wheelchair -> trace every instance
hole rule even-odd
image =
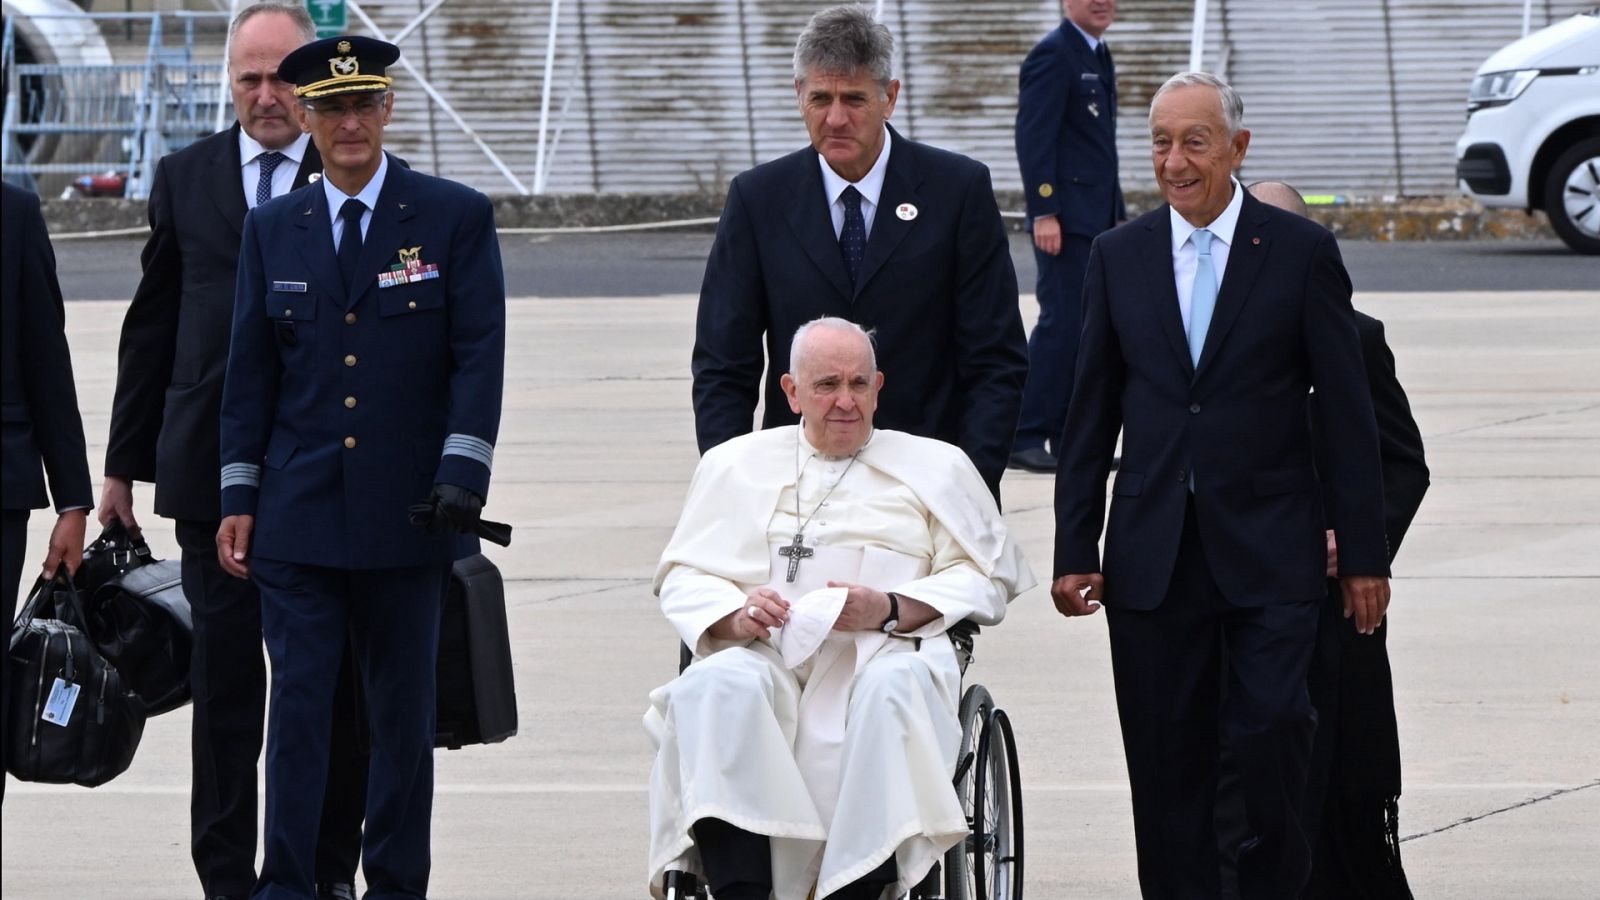
[[[997,707],[989,691],[980,684],[965,685],[958,711],[962,732],[953,783],[967,818],[969,833],[962,842],[954,846],[904,898],[908,900],[1021,900],[1023,895],[1024,845],[1022,790],[1013,730],[1005,710]],[[698,877],[689,872],[669,871],[664,876],[663,889],[667,900],[714,900]],[[946,632],[954,646],[963,677],[972,660],[977,625],[963,621]],[[680,645],[680,673],[692,659],[688,647]]]

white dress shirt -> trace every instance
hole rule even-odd
[[[380,194],[388,169],[387,154],[383,152],[380,156],[380,165],[371,179],[353,198],[361,201],[367,207],[360,220],[363,243],[369,230],[372,214]],[[336,253],[343,233],[344,224],[340,212],[345,202],[352,198],[334,185],[331,179],[325,177],[320,181],[323,184],[332,222],[332,238]]]
[[[1096,53],[1102,40],[1092,35],[1091,35],[1069,19],[1066,21],[1086,40],[1091,51]]]
[[[879,205],[890,148],[891,141],[887,126],[884,126],[883,144],[877,159],[861,181],[851,183],[834,171],[822,155],[818,154],[824,186],[836,239],[841,235],[844,223],[845,212],[841,196],[846,188],[853,185],[862,196],[861,208],[866,234],[869,239],[876,211]]]
[[[1173,268],[1182,319],[1186,335],[1190,326],[1192,289],[1198,262],[1198,251],[1190,237],[1200,228],[1186,221],[1175,209],[1168,208],[1171,219]],[[1242,204],[1244,189],[1236,179],[1230,178],[1233,189],[1232,198],[1221,214],[1205,227],[1214,235],[1210,250],[1218,289],[1222,283]]]
[[[304,158],[311,135],[302,133],[293,143],[277,151],[286,157],[274,170],[271,177],[271,195],[274,199],[290,191]],[[242,186],[248,210],[256,206],[256,194],[260,173],[259,155],[269,151],[250,136],[241,128],[239,132],[240,158],[242,162]]]

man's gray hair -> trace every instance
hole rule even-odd
[[[797,329],[791,343],[789,374],[798,375],[803,356],[802,347],[806,338],[812,331],[820,329],[845,334],[859,335],[866,344],[871,374],[877,371],[876,358],[873,333],[846,319],[838,317],[820,317],[804,324]]]
[[[1150,105],[1150,120],[1153,125],[1154,110],[1161,99],[1168,91],[1183,87],[1199,86],[1208,87],[1217,92],[1224,120],[1230,136],[1236,135],[1243,129],[1243,101],[1231,85],[1211,73],[1203,72],[1183,72],[1170,77],[1153,95]]]
[[[229,26],[228,41],[230,45],[235,41],[243,24],[251,18],[264,13],[275,13],[288,16],[294,23],[307,44],[316,39],[316,27],[310,15],[302,4],[290,0],[261,0],[242,9],[234,18]]]
[[[793,59],[795,83],[802,83],[811,72],[847,74],[865,72],[886,90],[892,78],[892,62],[894,50],[894,38],[887,28],[875,20],[866,5],[846,4],[825,9],[815,14],[800,35],[795,48]]]

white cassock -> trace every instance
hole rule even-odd
[[[879,429],[851,462],[817,454],[796,425],[741,436],[706,453],[695,473],[683,514],[656,571],[655,586],[665,614],[698,660],[678,678],[651,693],[645,724],[658,750],[651,777],[650,888],[659,897],[662,874],[670,868],[702,872],[690,829],[701,818],[716,818],[771,839],[776,900],[824,897],[872,871],[894,854],[900,877],[895,896],[922,880],[933,863],[967,834],[966,818],[951,784],[960,743],[958,662],[944,631],[962,618],[987,626],[1000,622],[1009,600],[1036,583],[982,479],[961,450],[947,443]],[[846,591],[825,587],[829,580],[862,584],[920,600],[939,611],[941,617],[906,635],[829,632]],[[791,602],[791,621],[769,641],[722,642],[705,634],[710,625],[745,605],[748,593],[765,585]],[[801,561],[793,583],[786,581],[790,561],[780,554],[807,518],[803,536],[815,555]]]

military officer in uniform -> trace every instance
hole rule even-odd
[[[308,11],[291,0],[266,0],[242,8],[230,27],[227,68],[236,123],[160,159],[148,205],[150,233],[142,255],[143,274],[123,321],[99,516],[102,526],[116,520],[137,534],[133,482],[155,481],[154,512],[172,519],[182,556],[183,589],[195,622],[189,675],[193,697],[190,826],[192,856],[206,900],[244,900],[257,878],[258,779],[267,697],[267,669],[262,650],[260,599],[252,583],[228,575],[219,567],[214,544],[220,521],[219,419],[243,221],[250,209],[316,180],[323,165],[316,149],[296,123],[292,85],[277,77],[282,58],[317,35]],[[323,804],[317,865],[318,900],[353,900],[368,765],[359,740],[359,709],[346,659],[331,744],[332,777]]]
[[[368,703],[372,746],[363,858],[369,900],[425,897],[429,873],[436,654],[442,601],[452,560],[467,553],[487,491],[500,412],[504,358],[504,281],[490,202],[476,191],[397,166],[381,149],[394,103],[385,69],[399,57],[397,46],[351,35],[304,44],[281,61],[279,74],[296,84],[297,119],[322,154],[323,180],[256,208],[245,220],[222,410],[222,520],[216,543],[223,568],[257,583],[272,674],[268,735],[264,858],[255,899],[310,898],[320,799],[327,774],[331,707],[342,642],[352,634]],[[427,531],[410,523],[407,507],[426,500],[434,513]]]

